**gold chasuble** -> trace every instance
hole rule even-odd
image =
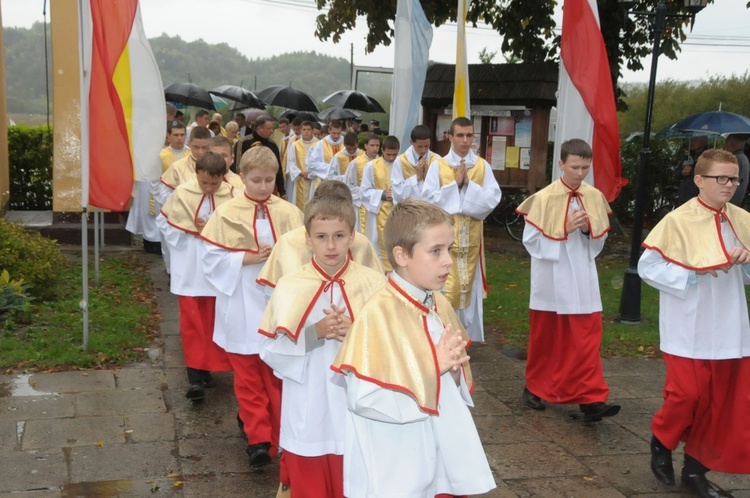
[[[416,165],[410,163],[406,153],[402,153],[399,157],[402,167],[403,180],[407,180],[416,174]],[[430,151],[428,162],[428,166],[438,160],[438,155]]]
[[[245,192],[245,186],[240,175],[230,170],[224,175],[223,181],[230,185],[236,190],[235,195],[239,195],[239,193]]]
[[[330,164],[333,157],[335,155],[341,150],[342,146],[341,144],[335,145],[331,144],[328,140],[324,139],[322,140],[323,154],[325,163]]]
[[[383,231],[386,220],[392,209],[393,205],[393,201],[381,200],[380,209],[376,215],[376,219],[379,247],[382,262],[387,271],[393,270],[387,254],[383,237]],[[372,161],[373,182],[375,190],[387,190],[391,188],[391,183],[392,163],[387,163],[382,156]]]
[[[266,308],[258,332],[268,337],[276,337],[279,333],[287,334],[295,343],[305,327],[309,314],[322,294],[333,292],[332,285],[339,285],[346,305],[346,315],[355,320],[368,298],[385,286],[386,280],[382,274],[348,260],[335,276],[329,275],[313,260],[286,278],[280,280],[274,292],[279,292],[285,299],[272,299]]]
[[[658,224],[651,231],[643,243],[644,247],[658,252],[668,261],[693,271],[706,271],[723,267],[731,263],[727,249],[724,245],[721,235],[721,222],[726,222],[745,249],[750,248],[750,213],[727,202],[722,210],[716,210],[697,197],[688,201],[670,213]]]
[[[527,222],[539,230],[545,237],[555,240],[565,240],[569,237],[565,227],[567,221],[569,204],[573,198],[577,198],[588,215],[589,221],[588,230],[591,238],[599,238],[605,235],[610,229],[608,216],[611,210],[603,194],[594,187],[584,182],[576,189],[570,188],[561,178],[542,189],[522,202],[516,211],[525,217]]]
[[[172,189],[174,189],[181,184],[194,179],[196,176],[195,170],[196,162],[191,154],[188,156],[174,162],[161,176],[161,182]]]
[[[195,224],[201,206],[204,201],[211,202],[211,212],[215,211],[217,207],[233,199],[234,195],[232,186],[223,182],[214,194],[206,196],[201,190],[197,179],[178,186],[160,211],[170,225],[185,232],[195,235],[201,235]]]
[[[429,310],[400,287],[390,278],[386,286],[370,298],[355,320],[338,353],[331,368],[343,374],[353,374],[362,379],[385,388],[401,392],[414,398],[421,410],[429,414],[438,415],[439,397],[441,379],[435,348],[427,327],[427,317]],[[460,329],[464,340],[470,343],[470,339],[443,295],[438,292],[434,292],[434,308],[444,325],[450,324],[453,330]],[[474,384],[469,363],[462,366],[468,387],[473,391]],[[466,355],[465,349],[461,354]]]
[[[364,155],[366,153],[362,150],[357,148],[357,152],[353,155],[349,155],[345,148],[336,154],[337,163],[338,161],[337,175],[344,176],[348,167],[349,163],[359,157]]]
[[[294,157],[297,168],[303,173],[307,171],[306,158],[309,149],[319,141],[314,138],[310,141],[306,142],[300,138],[289,145],[294,148]],[[295,202],[298,208],[303,211],[309,198],[310,192],[311,181],[300,176],[298,176],[295,182]]]
[[[314,257],[312,251],[306,242],[306,228],[301,226],[285,234],[278,241],[256,279],[257,283],[274,287],[282,276],[297,271]],[[359,264],[373,269],[383,275],[385,271],[379,258],[371,243],[367,237],[355,231],[354,240],[349,250],[349,258]]]
[[[454,262],[451,267],[449,276],[446,283],[445,294],[454,309],[463,309],[468,307],[471,301],[473,285],[477,267],[479,264],[485,294],[488,289],[484,272],[483,221],[463,214],[454,214],[454,246],[450,252]],[[440,182],[441,187],[455,181],[458,168],[454,168],[442,157],[438,162]],[[484,185],[485,161],[477,156],[477,162],[470,168],[466,169],[469,180],[480,185]]]
[[[259,249],[257,234],[255,223],[259,212],[269,220],[274,243],[279,236],[303,224],[303,213],[293,205],[276,196],[272,195],[264,201],[255,200],[244,193],[219,206],[207,223],[201,234],[201,238],[212,244],[231,251],[242,251],[257,253]]]
[[[162,174],[175,162],[183,158],[190,150],[186,145],[182,150],[178,151],[174,151],[171,147],[166,147],[161,150],[160,154],[160,158],[162,165]]]
[[[375,159],[370,158],[365,154],[361,154],[355,159],[356,175],[357,186],[361,186],[363,175],[364,169],[367,163]],[[365,206],[360,206],[359,209],[360,233],[365,234],[365,229],[366,225],[367,211]]]

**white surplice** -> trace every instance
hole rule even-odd
[[[392,175],[392,188],[394,205],[410,197],[417,198],[422,198],[422,192],[425,181],[419,181],[416,174],[405,180],[404,178],[401,154],[395,160],[393,164]],[[405,153],[407,159],[412,165],[416,166],[420,158],[411,145]],[[433,161],[440,160],[440,155],[428,150],[426,157],[428,165]],[[432,158],[436,155],[436,159]]]
[[[330,160],[326,160],[323,145],[324,141],[331,145],[338,146],[340,151],[343,146],[343,136],[339,137],[339,141],[333,141],[330,136],[326,136],[309,149],[307,154],[306,161],[307,169],[309,178],[312,182],[310,192],[310,199],[312,199],[316,185],[318,179],[323,180],[328,178],[330,166]]]

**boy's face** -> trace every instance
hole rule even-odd
[[[371,158],[375,158],[377,155],[380,147],[380,143],[379,139],[374,138],[365,143],[365,148],[366,154]]]
[[[206,127],[209,123],[209,119],[208,115],[203,115],[205,116],[196,117],[196,121],[195,119],[197,125],[200,126]]]
[[[453,134],[449,135],[454,152],[463,158],[470,150],[474,136],[474,130],[473,126],[455,126]]]
[[[206,195],[211,195],[215,193],[220,187],[223,181],[222,177],[212,177],[205,171],[200,170],[196,174],[201,191]]]
[[[189,145],[192,155],[196,162],[200,160],[205,154],[208,150],[209,144],[210,139],[199,139],[191,138]]]
[[[339,140],[341,136],[342,130],[341,128],[337,128],[329,127],[328,133],[333,141],[335,142]]]
[[[442,223],[425,229],[422,239],[414,246],[411,257],[407,255],[399,245],[393,249],[396,263],[396,272],[408,282],[423,290],[439,291],[444,287],[453,262],[450,252],[454,239],[454,229],[449,223]]]
[[[320,139],[322,135],[321,129],[313,128],[312,130],[312,134],[315,138]]]
[[[185,143],[186,137],[186,130],[183,128],[173,128],[171,132],[168,136],[168,142],[171,147],[178,150],[183,148]]]
[[[712,178],[696,175],[693,180],[699,189],[699,197],[710,206],[716,209],[721,209],[731,198],[734,194],[738,186],[732,185],[732,181],[728,181],[723,186],[718,183],[716,178]],[[737,178],[739,175],[739,169],[737,164],[716,162],[710,166],[709,171],[704,175],[717,176],[722,176],[730,178]]]
[[[211,145],[209,148],[210,152],[220,155],[225,161],[227,168],[228,172],[230,167],[233,162],[234,157],[232,151],[229,147],[225,146],[221,146]]]
[[[383,149],[382,153],[384,160],[390,163],[394,161],[395,161],[398,155],[399,149]]]
[[[288,123],[280,123],[279,126],[279,130],[286,136],[289,132],[290,127]]]
[[[310,233],[306,233],[307,244],[311,247],[317,264],[329,275],[334,275],[344,266],[349,254],[349,249],[354,239],[354,233],[345,220],[337,218],[331,219],[319,219],[315,218],[310,221]]]
[[[352,156],[357,153],[358,148],[358,144],[353,144],[355,145],[345,145],[345,149],[347,153],[351,156]]]
[[[570,154],[567,157],[565,161],[559,160],[559,166],[562,172],[562,179],[568,186],[574,189],[579,187],[581,183],[589,172],[592,159]]]
[[[244,190],[248,196],[254,199],[261,201],[265,200],[270,197],[274,190],[276,177],[276,171],[271,168],[252,168],[246,173],[242,173],[241,177],[246,189]]]
[[[411,141],[411,144],[415,153],[416,153],[417,157],[422,157],[426,155],[429,150],[430,143],[430,139],[420,139],[422,140]]]
[[[313,128],[310,126],[302,126],[301,129],[301,136],[302,140],[307,141],[308,141],[312,140],[313,136]]]
[[[292,125],[292,129],[295,136],[300,136],[301,130],[301,125]]]

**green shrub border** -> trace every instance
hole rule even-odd
[[[24,211],[47,211],[52,209],[52,191],[53,165],[52,161],[53,147],[53,132],[45,126],[32,127],[19,125],[8,127],[8,134],[10,193],[8,209]]]

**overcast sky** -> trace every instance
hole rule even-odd
[[[314,0],[162,0],[141,0],[143,22],[148,37],[155,37],[164,33],[190,41],[201,38],[210,43],[225,42],[250,58],[265,57],[293,51],[309,50],[349,59],[350,44],[354,44],[354,64],[366,66],[393,67],[393,47],[378,47],[373,54],[365,54],[365,30],[363,20],[337,44],[319,41],[314,37],[315,19],[318,14]],[[698,15],[693,33],[689,35],[678,61],[672,61],[664,57],[659,58],[658,79],[693,80],[718,75],[744,74],[750,67],[750,11],[745,6],[747,0],[717,0]],[[3,26],[30,27],[35,21],[43,21],[44,0],[0,0]],[[446,25],[436,30],[429,58],[435,62],[451,63],[455,61],[456,25]],[[492,51],[499,49],[500,37],[493,29],[484,27],[467,29],[467,50],[470,63],[477,63],[480,50],[485,47]],[[624,69],[624,82],[644,82],[648,80],[650,58],[644,62],[645,70],[636,73]],[[494,62],[504,62],[498,54]],[[558,11],[557,22],[561,27],[561,17]]]

